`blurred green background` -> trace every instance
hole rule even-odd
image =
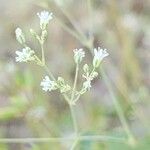
[[[102,135],[128,137],[128,129],[135,140],[134,144],[132,141],[125,144],[119,142],[107,141],[91,141],[79,142],[75,149],[82,150],[150,150],[150,50],[150,22],[149,15],[150,5],[148,0],[8,0],[10,1],[0,0],[0,94],[0,138],[18,138],[35,137],[39,138],[46,137],[67,137],[73,133],[72,123],[68,106],[61,96],[58,92],[45,93],[41,90],[40,81],[46,74],[43,69],[35,65],[19,64],[15,62],[15,51],[21,49],[20,45],[16,42],[14,31],[18,27],[22,28],[28,38],[28,43],[36,52],[40,54],[39,45],[32,37],[29,32],[30,27],[37,30],[35,31],[40,31],[39,26],[39,20],[36,13],[42,10],[52,11],[55,15],[48,28],[49,33],[46,45],[46,61],[51,71],[57,76],[62,76],[71,83],[74,77],[75,66],[73,60],[73,49],[82,47],[86,52],[86,62],[90,63],[92,57],[90,51],[93,43],[94,47],[100,46],[103,48],[107,48],[110,55],[102,64],[103,70],[100,77],[95,80],[91,91],[84,95],[76,105],[76,115],[80,132],[84,135]],[[71,144],[68,140],[64,142],[30,143],[23,144],[15,143],[7,144],[0,142],[0,150],[68,150]],[[127,127],[121,124],[125,121],[120,120],[118,114],[119,108],[127,122]]]

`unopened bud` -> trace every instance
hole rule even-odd
[[[15,31],[17,41],[21,44],[24,44],[25,42],[25,37],[21,29],[19,28],[18,27]]]

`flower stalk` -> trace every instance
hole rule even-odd
[[[72,120],[74,129],[75,136],[73,146],[72,144],[71,150],[73,150],[77,144],[78,140],[82,140],[83,139],[79,135],[77,120],[75,112],[75,105],[76,103],[79,99],[81,95],[82,95],[91,89],[92,85],[92,80],[98,76],[98,72],[96,72],[96,68],[97,69],[104,58],[109,55],[105,49],[104,50],[98,47],[98,49],[94,49],[94,55],[92,65],[93,63],[92,67],[86,64],[83,67],[83,72],[82,76],[85,80],[82,85],[81,90],[77,91],[77,84],[79,73],[79,66],[81,65],[82,61],[85,56],[85,53],[82,48],[73,50],[74,54],[74,61],[76,65],[75,75],[74,79],[73,86],[68,85],[66,81],[60,76],[56,78],[54,76],[46,65],[44,48],[44,44],[47,37],[47,27],[49,23],[52,18],[52,13],[50,13],[46,11],[42,11],[41,13],[37,13],[38,16],[40,20],[41,35],[40,36],[32,29],[30,29],[30,32],[33,37],[39,42],[41,49],[41,60],[35,53],[35,51],[30,48],[25,42],[25,38],[23,33],[21,29],[16,29],[16,38],[18,42],[24,46],[21,53],[21,51],[16,51],[17,56],[16,59],[17,62],[34,62],[44,68],[48,75],[46,75],[43,79],[40,84],[42,88],[45,92],[50,92],[55,90],[59,90],[60,93],[64,98],[69,105]]]

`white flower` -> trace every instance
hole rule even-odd
[[[19,28],[18,27],[15,31],[17,41],[21,44],[24,44],[25,42],[25,38],[23,33],[21,29]]]
[[[84,56],[85,58],[85,51],[84,53],[83,49],[75,49],[73,50],[74,54],[74,59],[76,63],[80,63],[82,60]]]
[[[100,64],[100,63],[103,59],[105,57],[109,55],[106,50],[107,49],[101,49],[99,46],[97,50],[95,47],[94,52],[93,65],[96,69]]]
[[[91,86],[91,80],[86,80],[83,84],[83,89],[90,90]]]
[[[23,51],[16,51],[16,54],[19,56],[16,56],[16,62],[24,62],[33,61],[35,59],[34,54],[35,52],[28,47],[26,47],[21,50]]]
[[[42,89],[45,91],[50,91],[55,90],[59,87],[57,87],[57,83],[55,81],[49,80],[51,79],[47,76],[45,76],[45,77],[42,81],[40,85],[41,87],[42,85]]]
[[[47,25],[48,25],[49,21],[53,18],[52,15],[54,14],[47,11],[43,11],[39,13],[37,13],[37,14],[40,19],[40,26],[42,30],[45,30]]]

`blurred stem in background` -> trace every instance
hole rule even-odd
[[[103,79],[108,90],[112,99],[117,113],[120,120],[127,135],[128,136],[129,144],[133,145],[135,144],[135,140],[134,136],[130,130],[129,126],[124,114],[123,109],[120,104],[118,99],[114,91],[113,91],[111,83],[105,72],[103,68],[101,67],[100,71],[103,77]],[[64,12],[64,8],[56,4],[61,10],[63,10],[62,12],[67,18],[76,31],[75,31],[63,23],[64,22],[59,20],[61,19],[56,18],[61,22],[61,26],[68,32],[76,38],[86,47],[90,50],[91,54],[93,54],[93,49],[94,45],[93,40],[92,30],[93,24],[92,26],[92,21],[89,19],[91,24],[90,27],[92,28],[88,30],[91,32],[89,33],[90,37],[88,39],[82,32],[78,32],[80,31],[77,26],[74,25],[74,21],[71,20],[73,20],[72,17],[69,12],[68,13],[66,9]],[[87,4],[89,13],[90,14],[89,18],[91,18],[92,18],[91,13],[92,15],[92,4],[91,0],[87,0]],[[123,49],[123,51],[126,51],[126,49]],[[130,63],[132,60],[129,61],[128,63]],[[113,7],[111,4],[110,7]],[[123,44],[126,45],[127,45],[127,43]],[[129,56],[125,57],[128,58],[128,57]],[[126,40],[125,42],[127,42]],[[136,68],[138,68],[137,66]],[[123,91],[125,91],[124,89]],[[131,51],[131,48],[130,49]],[[132,56],[133,58],[133,55]],[[131,68],[132,70],[132,67]]]
[[[112,24],[116,37],[119,42],[118,45],[120,45],[120,54],[122,58],[120,64],[121,64],[120,68],[122,69],[122,76],[120,80],[118,85],[120,90],[121,89],[124,92],[127,97],[125,97],[127,101],[128,99],[128,90],[131,90],[127,88],[129,84],[131,88],[135,88],[135,89],[140,86],[141,82],[141,73],[139,65],[136,57],[135,50],[134,41],[131,34],[129,32],[121,23],[120,20],[121,16],[119,8],[117,4],[116,0],[113,0],[108,3],[107,4],[108,9],[107,9],[108,14],[107,14],[109,19],[108,21]]]
[[[113,101],[116,111],[120,120],[127,135],[128,136],[128,140],[129,144],[134,145],[135,145],[135,140],[134,136],[130,130],[129,126],[124,114],[123,109],[120,104],[119,102],[119,98],[118,100],[117,96],[113,90],[111,82],[108,77],[104,69],[103,68],[102,66],[100,69],[100,71],[102,76],[105,84]],[[90,38],[92,42],[90,43],[92,43],[91,47],[88,47],[88,48],[93,55],[94,42],[93,44],[93,37],[88,37]],[[88,1],[88,5],[89,7],[89,1],[90,1],[90,7],[87,8],[89,8],[90,15],[92,10],[92,5],[91,0],[89,0]],[[90,23],[93,24],[92,20],[91,19]],[[89,32],[92,31],[92,28],[89,31]],[[128,45],[128,43],[125,43],[125,45]],[[93,27],[93,25],[89,26],[91,27]],[[92,16],[89,17],[92,18]],[[111,0],[114,1],[116,0]],[[93,34],[88,34],[91,35]],[[111,14],[113,14],[112,12]]]
[[[51,137],[49,138],[13,138],[1,139],[0,137],[0,143],[31,143],[29,142],[36,143],[40,143],[55,142],[69,141],[73,141],[76,140],[76,137],[68,137],[64,138],[63,136],[63,138],[59,137],[61,138],[57,137]],[[101,135],[96,135],[94,136],[90,135],[88,136],[80,136],[78,139],[78,140],[83,141],[108,141],[115,142],[124,143],[126,142],[125,140],[127,139],[122,138],[118,138],[109,136]]]

